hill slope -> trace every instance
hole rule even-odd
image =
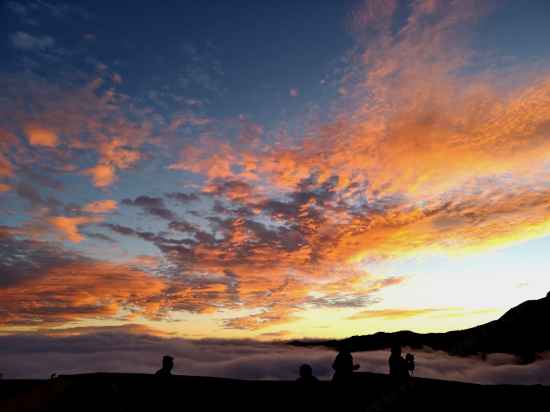
[[[550,329],[547,325],[550,314],[550,291],[543,299],[527,301],[511,309],[497,320],[468,329],[443,333],[418,333],[407,331],[388,333],[381,332],[370,335],[356,336],[340,340],[304,341],[293,341],[288,343],[298,346],[323,346],[336,349],[346,346],[352,352],[378,350],[389,348],[395,342],[418,349],[424,346],[462,356],[491,353],[507,353],[517,355],[525,362],[534,361],[536,353],[550,350]]]

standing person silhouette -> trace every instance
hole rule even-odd
[[[332,379],[333,382],[349,382],[353,375],[353,371],[359,369],[360,365],[353,363],[353,358],[350,352],[347,348],[342,348],[336,357],[333,363],[332,367],[335,372]]]
[[[402,349],[400,344],[394,344],[391,349],[391,354],[388,360],[389,366],[389,373],[392,381],[398,384],[406,382],[410,377],[409,371],[413,371],[415,367],[414,360],[414,356],[408,353],[406,358],[402,358]]]
[[[158,370],[155,374],[157,376],[161,376],[165,377],[170,376],[172,375],[171,371],[172,371],[174,365],[173,358],[172,356],[165,355],[162,360],[162,368]]]

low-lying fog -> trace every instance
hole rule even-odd
[[[103,371],[108,372],[153,373],[160,367],[162,355],[169,354],[175,358],[174,374],[178,374],[250,379],[293,380],[297,378],[299,366],[303,363],[310,363],[315,375],[321,379],[330,379],[332,372],[331,366],[335,355],[333,351],[321,348],[309,349],[299,348],[280,343],[266,343],[244,340],[240,341],[207,340],[195,341],[178,338],[167,338],[114,331],[109,331],[67,337],[36,335],[22,335],[0,336],[0,372],[6,378],[48,378],[52,373],[68,374]],[[415,376],[490,384],[550,384],[550,354],[544,354],[534,364],[520,365],[514,356],[503,354],[488,355],[485,361],[477,357],[462,358],[450,356],[444,352],[426,351],[415,351],[416,361]],[[388,351],[354,353],[354,360],[361,365],[360,371],[387,373]]]

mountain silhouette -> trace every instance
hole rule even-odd
[[[420,349],[425,346],[459,356],[482,355],[493,353],[506,353],[516,355],[524,363],[529,363],[535,360],[537,353],[550,350],[550,329],[548,323],[550,312],[550,292],[543,298],[524,302],[508,311],[498,319],[472,328],[442,333],[417,333],[410,331],[402,331],[390,333],[380,332],[370,335],[354,336],[340,340],[290,341],[290,345],[301,346],[322,346],[337,349],[345,347],[353,352],[379,350],[387,349],[396,343],[416,349]]]

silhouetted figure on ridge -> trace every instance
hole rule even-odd
[[[345,382],[350,381],[353,375],[353,371],[359,369],[360,365],[353,363],[353,357],[348,349],[343,348],[337,355],[333,363],[332,367],[335,372],[332,379],[333,382]]]
[[[402,352],[401,345],[397,344],[394,344],[391,349],[391,354],[388,361],[389,363],[389,373],[391,378],[393,382],[398,383],[403,383],[407,381],[410,376],[409,371],[413,371],[415,367],[414,360],[414,356],[411,354],[407,354],[406,358],[401,357]]]
[[[170,376],[172,375],[171,371],[172,371],[174,365],[173,358],[172,356],[165,355],[162,360],[162,368],[158,370],[155,374],[157,376],[164,376],[162,377]]]
[[[306,383],[313,383],[318,382],[318,379],[314,376],[313,375],[312,367],[308,364],[304,364],[300,366],[299,372],[300,376],[297,380],[297,382]]]

